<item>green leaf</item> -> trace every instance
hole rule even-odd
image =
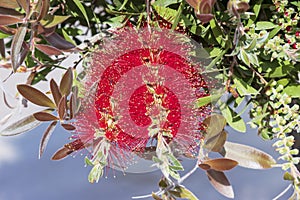
[[[35,128],[41,124],[41,122],[37,121],[33,115],[29,115],[29,116],[24,117],[19,120],[8,126],[2,130],[0,131],[0,135],[3,136],[12,136],[27,132]]]
[[[71,16],[67,16],[53,15],[46,15],[43,20],[40,21],[42,25],[46,28],[51,28],[57,26],[59,24],[60,24],[69,18]]]
[[[283,93],[285,93],[293,98],[300,98],[300,84],[291,84],[289,85],[283,89]]]
[[[3,39],[9,37],[11,35],[1,32],[0,30],[0,39]]]
[[[209,151],[216,152],[220,152],[222,149],[226,141],[227,137],[227,132],[223,130],[222,132],[217,135],[216,135],[213,137],[208,138],[205,143],[204,148],[208,150]]]
[[[178,195],[177,197],[186,199],[191,200],[198,200],[198,199],[191,191],[186,188],[182,186],[176,186],[175,189],[175,194]]]
[[[269,21],[260,21],[256,23],[256,27],[255,30],[264,30],[273,29],[278,27],[279,26]]]
[[[271,168],[276,162],[273,158],[273,157],[266,153],[253,147],[236,143],[229,142],[225,142],[224,146],[225,152],[223,156],[226,158],[232,159],[238,162],[240,166],[253,169],[264,169]]]
[[[248,66],[250,66],[250,61],[248,55],[248,53],[242,48],[240,49],[239,58]]]
[[[211,95],[203,97],[197,99],[195,106],[195,108],[199,108],[210,103],[217,101],[222,95],[223,94],[217,94],[215,95]]]
[[[236,85],[236,88],[238,92],[241,96],[250,95],[255,95],[259,93],[257,90],[247,83],[245,82],[241,79],[235,76],[234,76],[233,80],[235,85]]]
[[[82,3],[78,0],[73,0],[76,5],[79,9],[83,15],[88,25],[88,27],[90,27],[89,20],[87,13]]]
[[[243,119],[239,116],[238,116],[236,112],[232,110],[229,106],[226,105],[221,111],[227,122],[232,128],[240,132],[246,132],[246,125]]]
[[[225,48],[226,42],[226,40],[224,38],[223,32],[220,27],[216,20],[215,19],[211,19],[213,20],[210,20],[210,26],[212,31],[215,38],[219,45],[220,43],[221,47]]]
[[[91,183],[98,182],[99,180],[103,175],[103,166],[99,163],[95,165],[94,166],[90,172],[88,178],[89,182]]]
[[[170,5],[182,2],[182,0],[156,0],[152,5],[156,6],[165,7],[169,6]]]
[[[51,99],[50,99],[44,94],[40,91],[36,89],[31,86],[25,84],[21,84],[16,86],[20,94],[25,98],[31,102],[37,105],[46,107],[55,108],[56,106]]]

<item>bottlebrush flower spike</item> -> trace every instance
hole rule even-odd
[[[99,49],[93,53],[84,83],[85,96],[82,100],[82,106],[80,111],[77,115],[73,124],[76,128],[75,146],[72,142],[59,151],[69,153],[74,150],[79,150],[84,147],[90,151],[91,159],[88,163],[94,165],[89,178],[91,182],[97,181],[103,174],[103,168],[107,166],[125,169],[135,155],[143,157],[149,149],[155,151],[159,133],[163,136],[165,141],[176,150],[176,154],[192,153],[197,148],[199,139],[204,138],[201,131],[205,128],[202,123],[205,118],[211,114],[210,104],[199,108],[195,108],[196,99],[210,95],[211,78],[205,75],[202,67],[209,56],[201,47],[183,34],[165,29],[155,30],[142,29],[138,30],[125,28],[115,32],[111,38],[105,38]]]

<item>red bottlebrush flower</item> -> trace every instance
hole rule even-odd
[[[127,158],[132,154],[142,154],[150,147],[155,146],[158,133],[162,133],[169,144],[174,144],[179,152],[186,153],[196,149],[198,142],[203,136],[201,132],[204,128],[202,122],[211,112],[210,105],[195,108],[195,101],[199,98],[208,96],[210,91],[209,86],[211,82],[210,78],[204,75],[202,66],[208,57],[205,51],[201,51],[201,47],[182,34],[163,29],[155,30],[142,29],[138,31],[133,29],[123,29],[117,31],[112,38],[105,39],[99,50],[93,53],[92,60],[88,69],[85,84],[85,96],[82,102],[82,108],[76,119],[75,125],[77,132],[77,138],[90,150],[92,159],[96,159],[101,151],[110,166],[117,165],[125,167]]]

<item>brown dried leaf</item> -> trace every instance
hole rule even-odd
[[[19,27],[13,39],[11,47],[11,56],[13,71],[16,72],[21,63],[21,58],[20,54],[22,46],[27,30],[27,25],[24,25],[23,23],[23,25]]]
[[[71,154],[71,153],[75,151],[69,149],[64,146],[65,147],[60,148],[59,150],[55,152],[51,159],[54,160],[60,160]]]
[[[204,163],[199,164],[199,168],[201,164],[202,165],[208,165],[210,168],[211,169],[218,171],[223,171],[230,170],[239,164],[235,160],[224,158],[218,158],[216,159],[206,160],[202,162]]]
[[[61,99],[58,106],[58,111],[59,117],[62,121],[63,120],[66,112],[66,99],[67,101],[65,94]]]
[[[210,151],[216,152],[220,152],[222,149],[227,139],[227,135],[228,135],[226,131],[224,129],[222,132],[215,136],[208,139],[205,144],[205,148]]]
[[[49,113],[45,112],[36,112],[38,113],[34,113],[33,115],[35,118],[36,119],[39,121],[55,121],[59,119],[60,118],[58,118],[55,116]]]
[[[18,5],[17,0],[1,0],[0,3],[0,7],[15,9],[15,8],[19,8],[19,3]]]
[[[7,15],[0,14],[0,26],[3,26],[15,24],[23,22],[23,19],[22,19],[18,17]]]
[[[54,32],[51,34],[44,35],[45,38],[50,44],[58,49],[63,50],[69,50],[75,48],[75,46],[71,43],[67,41],[57,33],[55,32]]]
[[[70,124],[61,123],[61,126],[65,129],[69,131],[72,131],[76,129],[77,128]]]
[[[72,68],[70,67],[65,73],[62,78],[60,84],[60,90],[62,95],[68,96],[70,94],[72,87],[73,81],[73,77]]]
[[[52,95],[56,105],[58,106],[60,101],[62,97],[62,96],[59,89],[57,84],[55,80],[53,79],[51,79],[50,83],[50,87]]]
[[[221,194],[229,198],[234,198],[234,194],[233,189],[230,183],[224,173],[222,172],[216,171],[211,169],[207,171],[207,175],[210,182],[217,191]]]
[[[47,14],[49,10],[50,5],[50,1],[48,0],[40,0],[39,3],[38,10],[39,8],[39,16],[37,17],[37,21],[39,21],[43,19]]]
[[[40,143],[39,152],[39,157],[38,155],[39,159],[40,159],[44,151],[45,150],[49,140],[56,126],[57,122],[58,121],[53,121],[48,127],[44,133]]]
[[[63,53],[62,51],[56,48],[49,45],[41,44],[35,44],[35,47],[47,55],[51,56],[52,55],[59,56],[57,55],[62,55]]]
[[[31,86],[25,84],[21,84],[16,86],[20,94],[25,98],[31,102],[37,105],[47,107],[54,108],[56,107],[52,100],[50,99],[44,94],[40,91],[36,89]]]
[[[40,125],[42,123],[38,121],[37,121],[33,115],[29,115],[29,116],[24,117],[19,120],[8,126],[4,129],[0,131],[0,135],[3,136],[12,136],[27,132]]]
[[[239,166],[255,169],[264,169],[271,168],[273,164],[276,164],[276,162],[273,158],[273,157],[266,153],[253,147],[236,143],[229,142],[225,142],[224,146],[225,152],[223,156],[230,159],[236,160],[239,164]]]
[[[223,130],[226,125],[226,120],[222,115],[216,114],[214,114],[206,118],[203,122],[206,128],[205,130],[206,132],[206,136],[205,136],[207,140],[211,138],[216,136],[217,135]]]
[[[201,169],[206,170],[204,171],[211,169],[210,165],[202,163],[198,165]]]

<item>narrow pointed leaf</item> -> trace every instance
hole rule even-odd
[[[201,1],[199,0],[186,0],[187,3],[193,8],[197,10],[199,9],[199,5]]]
[[[223,171],[230,170],[236,166],[238,165],[238,161],[237,163],[235,160],[224,158],[216,158],[218,159],[213,159],[204,161],[203,164],[206,165],[210,166],[210,170],[211,169],[218,171]]]
[[[53,98],[55,102],[56,106],[58,106],[60,101],[62,97],[61,93],[60,92],[59,88],[56,82],[54,81],[56,80],[51,79],[50,83],[50,87]]]
[[[71,16],[66,16],[50,15],[46,15],[42,21],[41,19],[41,24],[46,28],[51,28],[57,26],[59,24],[60,24],[69,18]]]
[[[30,3],[28,0],[17,0],[18,4],[26,11],[27,11]]]
[[[56,107],[52,100],[50,99],[44,94],[40,91],[36,89],[31,86],[25,84],[21,84],[16,86],[20,94],[25,98],[31,102],[37,105],[47,107],[54,108]]]
[[[55,116],[49,113],[45,112],[36,112],[38,113],[34,113],[33,116],[39,121],[55,121],[59,119]]]
[[[5,48],[4,39],[0,39],[0,56],[1,54],[2,58],[5,58],[6,57],[5,52]]]
[[[153,199],[158,200],[163,200],[163,199],[159,197],[159,196],[152,192],[152,195]]]
[[[0,7],[0,14],[2,15],[11,16],[18,17],[19,19],[24,17],[24,15],[14,9]]]
[[[73,82],[73,77],[72,68],[69,68],[65,73],[62,78],[60,84],[60,90],[62,95],[64,95],[68,96],[70,94]]]
[[[21,25],[23,26],[19,27],[13,39],[11,47],[11,57],[13,70],[15,73],[21,63],[20,62],[20,54],[23,42],[27,31],[27,27],[25,25]]]
[[[12,136],[27,132],[40,125],[42,123],[38,121],[37,121],[33,115],[29,115],[29,116],[24,117],[10,125],[4,129],[0,131],[0,135],[3,136]]]
[[[0,7],[15,9],[15,8],[19,8],[19,4],[18,4],[17,0],[1,0],[0,3]]]
[[[47,14],[50,6],[50,0],[40,0],[39,15],[37,19],[37,21],[39,21],[43,19]]]
[[[74,48],[75,46],[71,43],[67,41],[57,33],[55,32],[54,32],[51,34],[44,35],[45,39],[53,46],[58,49],[63,50],[69,50]]]
[[[73,119],[76,113],[76,101],[74,93],[71,93],[70,104],[70,119]]]
[[[52,55],[59,56],[57,55],[62,55],[63,53],[62,51],[52,46],[43,44],[35,44],[35,47],[47,55],[52,56]]]
[[[48,127],[44,133],[40,143],[39,152],[39,160],[43,154],[44,150],[45,150],[49,140],[56,126],[57,122],[58,121],[53,121]]]
[[[72,126],[74,125],[62,123],[61,126],[65,129],[69,131],[72,131],[76,129],[76,127]]]
[[[88,25],[89,28],[90,26],[89,21],[90,21],[88,17],[87,13],[82,3],[78,0],[73,0],[76,5],[79,9],[83,15]]]
[[[217,191],[221,194],[229,198],[234,198],[234,194],[233,189],[230,183],[227,178],[223,172],[216,171],[211,169],[207,171],[207,175],[210,182]]]
[[[273,158],[273,157],[266,153],[253,147],[245,145],[230,142],[226,142],[224,145],[225,152],[223,156],[226,158],[232,159],[238,162],[240,166],[248,168],[257,169],[264,169],[271,168],[276,162]]]
[[[71,153],[74,151],[67,148],[65,146],[59,149],[59,150],[55,152],[51,159],[54,160],[60,160],[71,154]]]
[[[64,95],[61,99],[58,106],[58,111],[59,117],[61,120],[65,118],[64,117],[66,112],[66,96]]]

